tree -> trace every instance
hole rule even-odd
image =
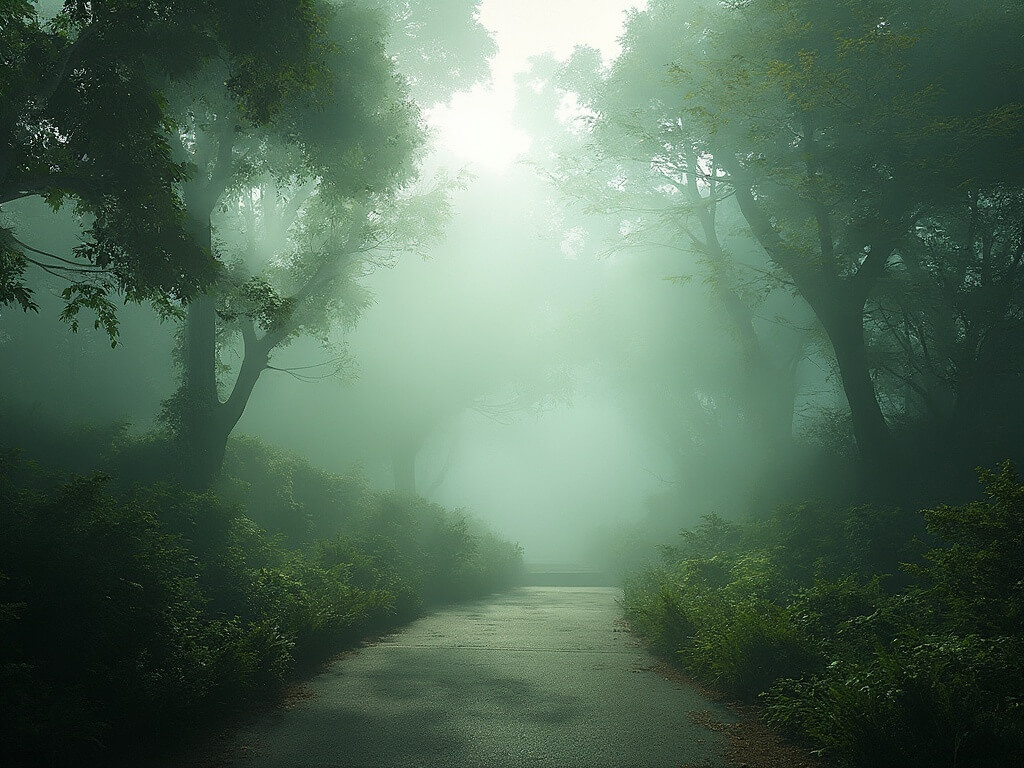
[[[865,312],[879,281],[925,212],[949,199],[959,185],[986,172],[994,180],[1020,179],[1020,156],[1012,149],[1024,126],[1021,94],[986,87],[1004,70],[1018,68],[1014,41],[1021,27],[1020,9],[1013,4],[989,3],[967,9],[956,3],[841,2],[826,6],[802,0],[754,0],[723,4],[698,2],[690,5],[660,0],[630,18],[621,58],[614,63],[601,90],[584,95],[600,126],[613,125],[622,133],[621,152],[634,159],[642,151],[650,168],[666,167],[733,196],[750,233],[813,311],[829,339],[849,406],[867,484],[884,493],[894,490],[902,463],[878,399],[864,332]],[[939,74],[936,60],[949,63]]]
[[[226,246],[214,238],[215,225],[231,226],[226,208],[241,216],[251,239],[259,229],[272,236],[256,262],[240,260],[215,286],[187,305],[182,344],[182,386],[164,411],[188,459],[185,468],[189,482],[206,486],[219,471],[227,438],[241,415],[272,351],[303,332],[325,338],[332,321],[353,322],[365,300],[354,281],[366,266],[366,253],[377,250],[415,249],[420,241],[436,236],[446,208],[443,187],[419,198],[409,193],[424,138],[417,109],[386,47],[393,18],[384,4],[323,6],[318,23],[295,33],[311,55],[304,65],[314,78],[262,122],[254,123],[215,67],[178,92],[177,111],[182,116],[178,150],[197,169],[183,193],[196,238],[226,261]],[[240,333],[244,344],[243,361],[223,401],[219,395],[218,346],[229,332]],[[254,53],[268,36],[290,51],[292,44],[277,38],[276,23],[270,20],[251,31]],[[292,69],[281,75],[288,82]]]
[[[659,90],[650,77],[611,78],[596,50],[580,49],[564,66],[551,59],[535,59],[532,72],[522,78],[521,99],[532,105],[530,121],[551,136],[548,156],[537,161],[575,211],[572,220],[586,230],[587,241],[604,239],[603,255],[638,255],[674,282],[679,309],[663,310],[676,324],[672,340],[658,336],[631,350],[628,366],[621,366],[609,355],[609,370],[643,422],[663,446],[676,469],[676,481],[694,504],[710,473],[731,477],[730,491],[745,496],[748,478],[770,496],[793,461],[793,425],[799,365],[811,354],[806,312],[792,306],[786,283],[770,273],[771,266],[755,240],[742,232],[730,189],[705,175],[696,162],[696,149],[680,139],[674,146],[650,131],[634,111],[637,82],[653,100]],[[572,94],[584,105],[575,122],[559,125],[554,116]],[[726,326],[725,338],[708,338],[709,319],[714,327]],[[658,61],[662,52],[650,52],[650,60]]]
[[[95,309],[112,340],[116,340],[116,316],[108,294],[119,291],[132,301],[189,298],[212,273],[210,256],[191,241],[184,226],[184,213],[174,187],[188,175],[186,167],[174,159],[167,141],[169,122],[160,90],[151,83],[188,69],[208,56],[207,41],[192,34],[191,18],[211,14],[210,5],[183,1],[164,4],[163,14],[138,2],[68,3],[51,21],[44,21],[36,4],[22,0],[0,2],[0,205],[31,196],[42,196],[55,210],[70,200],[89,221],[83,244],[72,255],[49,254],[23,242],[11,228],[0,226],[0,305],[15,303],[25,310],[36,309],[25,273],[29,264],[72,281],[65,293],[65,318],[73,321],[82,306]]]
[[[415,100],[425,106],[445,101],[456,91],[467,89],[489,75],[489,60],[498,50],[489,33],[479,22],[479,0],[372,0],[372,5],[387,15],[390,31],[388,49],[395,58]]]
[[[919,449],[915,453],[944,468],[943,476],[967,488],[973,467],[1017,455],[1021,451],[1022,413],[1016,394],[1024,368],[1024,347],[1021,342],[1024,318],[1024,223],[1021,205],[1024,195],[1019,187],[986,186],[965,188],[955,199],[923,216],[880,285],[867,319],[869,339],[878,368],[877,384]]]

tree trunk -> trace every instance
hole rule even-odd
[[[193,298],[187,306],[182,354],[182,382],[174,404],[176,436],[181,451],[183,481],[189,487],[204,489],[213,484],[222,469],[228,437],[240,417],[261,371],[266,367],[269,348],[260,343],[252,332],[245,334],[245,354],[239,375],[226,402],[220,400],[217,381],[217,323],[216,286],[212,285],[207,293]],[[216,141],[216,157],[200,163],[201,169],[186,185],[184,196],[194,242],[213,255],[212,214],[231,177],[235,122],[222,117],[206,137],[206,146]]]
[[[834,305],[828,309],[815,307],[815,311],[824,326],[833,348],[850,410],[854,434],[863,466],[866,489],[874,496],[889,500],[898,492],[901,469],[896,443],[881,411],[870,369],[864,335],[862,307],[838,308]]]
[[[216,311],[212,295],[204,294],[193,299],[187,309],[184,333],[183,378],[178,405],[178,438],[184,458],[184,483],[190,487],[201,488],[209,487],[222,467],[227,436],[223,432],[216,378]]]
[[[799,293],[809,305],[825,329],[833,348],[850,411],[863,472],[862,484],[869,494],[880,499],[899,500],[901,467],[895,441],[881,411],[871,376],[864,335],[864,308],[871,287],[884,269],[891,248],[876,244],[852,277],[839,277],[830,260],[832,246],[827,220],[819,223],[822,245],[821,264],[816,264],[802,252],[785,242],[754,198],[749,184],[738,184],[735,189],[737,203],[752,232],[773,260],[790,275]]]
[[[183,484],[201,490],[210,487],[222,470],[228,438],[241,416],[261,373],[267,366],[269,351],[278,339],[271,335],[258,340],[252,327],[243,329],[245,351],[241,368],[227,400],[220,401],[217,383],[217,318],[216,301],[212,292],[193,298],[187,307],[182,355],[182,380],[176,403],[177,438],[181,452],[181,469]],[[212,244],[210,219],[208,213],[205,217],[193,216],[193,228],[197,242],[208,250]]]
[[[181,449],[182,481],[189,487],[204,488],[210,485],[222,466],[224,449],[218,434],[217,422],[219,402],[216,375],[216,305],[212,294],[206,293],[193,298],[187,306],[181,354],[182,378],[176,404],[176,437]],[[192,199],[189,206],[191,210],[191,228],[195,242],[208,251],[212,251],[212,230],[207,207]]]
[[[228,438],[241,417],[262,371],[267,368],[269,353],[277,340],[273,335],[258,339],[251,325],[242,329],[245,346],[242,364],[228,398],[222,402],[219,397],[216,384],[216,311],[212,297],[205,295],[190,304],[186,322],[186,352],[184,360],[184,381],[180,406],[178,438],[185,455],[185,483],[191,487],[207,488],[214,482],[222,469]]]

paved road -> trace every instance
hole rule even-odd
[[[311,682],[311,696],[258,720],[234,738],[229,764],[241,768],[484,768],[674,768],[685,765],[723,767],[721,735],[694,724],[687,713],[709,709],[716,720],[733,721],[729,712],[700,698],[694,691],[660,677],[652,668],[654,661],[617,622],[619,589],[525,587],[511,593],[423,618],[403,631],[339,661]]]

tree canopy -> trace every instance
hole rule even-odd
[[[939,219],[969,210],[972,200],[996,198],[1024,182],[1020,139],[1024,130],[1024,97],[1017,77],[1008,86],[993,73],[1021,71],[1016,49],[1021,10],[1016,3],[911,3],[847,1],[826,6],[800,0],[755,0],[725,3],[655,0],[629,18],[621,56],[606,69],[593,51],[580,50],[562,71],[562,88],[575,92],[588,112],[593,147],[567,178],[586,179],[596,167],[604,167],[605,185],[576,182],[602,197],[625,190],[653,190],[669,217],[690,217],[699,227],[696,235],[684,229],[679,235],[721,263],[730,255],[721,246],[714,210],[728,203],[735,210],[782,280],[808,303],[831,343],[865,468],[879,485],[885,485],[901,463],[891,429],[892,407],[877,389],[873,342],[884,329],[876,321],[882,282],[896,271],[905,279],[913,242]],[[981,241],[968,246],[974,258],[983,258]],[[945,61],[940,79],[934,63]]]
[[[135,301],[154,299],[162,303],[187,300],[214,277],[216,266],[212,254],[191,236],[179,188],[193,176],[192,167],[173,150],[181,116],[169,109],[168,90],[216,63],[238,111],[250,125],[265,124],[299,94],[315,90],[326,48],[324,7],[306,0],[202,3],[189,0],[156,3],[132,0],[87,3],[70,0],[48,20],[37,5],[23,0],[4,0],[0,9],[0,204],[31,196],[42,196],[54,208],[71,201],[86,222],[85,241],[71,254],[46,254],[21,241],[9,226],[0,236],[0,302],[35,308],[24,272],[29,263],[72,280],[65,294],[71,319],[83,305],[96,309],[113,338],[117,322],[108,296],[116,291]]]

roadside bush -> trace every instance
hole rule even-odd
[[[1006,462],[995,471],[983,470],[980,475],[988,501],[979,501],[958,507],[942,506],[922,512],[930,533],[945,544],[926,551],[923,563],[912,567],[911,571],[921,579],[922,586],[944,622],[965,633],[1023,635],[1024,631],[1024,489],[1011,463]]]
[[[663,548],[663,565],[634,574],[626,583],[624,604],[629,623],[656,649],[671,656],[693,675],[749,700],[761,693],[770,721],[807,740],[838,763],[851,766],[902,767],[1024,765],[1024,489],[1009,463],[981,475],[988,500],[924,511],[915,524],[898,511],[866,507],[838,510],[816,503],[782,506],[767,518],[742,525],[708,517],[694,530],[683,532],[679,545]],[[917,533],[932,543],[926,550]],[[899,566],[902,557],[915,562]]]
[[[820,501],[778,506],[768,518],[753,525],[747,537],[751,545],[763,542],[773,563],[783,578],[800,585],[808,585],[816,579],[834,579],[853,574],[867,578],[880,573],[895,574],[902,563],[915,558],[918,554],[915,538],[924,533],[919,516],[907,514],[896,508],[861,505],[845,508]]]
[[[686,667],[696,674],[737,695],[748,698],[759,693],[778,678],[798,672],[816,664],[817,658],[813,644],[790,619],[785,609],[767,601],[751,601],[745,604],[725,603],[714,619],[701,625],[689,646],[685,646],[678,651]]]
[[[673,654],[688,644],[693,635],[695,628],[685,608],[689,603],[684,592],[674,584],[666,570],[661,568],[650,568],[628,576],[624,586],[624,607],[627,618],[632,628],[645,638],[653,648],[663,654]]]
[[[701,527],[684,537],[695,550],[710,554],[685,557],[673,566],[645,571],[626,582],[625,599],[627,618],[659,651],[673,655],[688,671],[732,693],[750,697],[780,676],[806,668],[815,658],[815,649],[776,597],[783,593],[778,574],[767,557],[753,553],[726,554],[723,550],[735,545],[731,533],[726,536],[733,543],[725,544],[718,534],[727,532],[718,518],[707,518]],[[668,550],[669,557],[679,550]]]
[[[2,586],[2,602],[12,607],[1,626],[5,673],[12,674],[16,694],[3,706],[3,749],[18,753],[40,740],[51,760],[61,759],[83,748],[90,755],[114,722],[134,724],[139,714],[167,700],[194,701],[204,695],[191,680],[202,654],[194,639],[200,632],[203,603],[192,558],[177,538],[162,529],[152,511],[128,500],[119,500],[107,493],[105,477],[76,477],[48,491],[31,488],[9,494],[5,500],[0,547],[0,562],[7,579]]]
[[[770,722],[808,738],[825,754],[842,765],[887,767],[950,765],[967,766],[1019,765],[1024,757],[1024,711],[1021,700],[1020,680],[1024,679],[1023,647],[1019,639],[943,636],[896,641],[890,649],[877,648],[870,656],[846,661],[834,661],[824,672],[799,679],[781,679],[764,696]]]
[[[307,545],[320,538],[328,538],[350,527],[351,518],[372,501],[375,496],[362,477],[336,475],[314,467],[301,457],[274,447],[257,438],[245,435],[232,437],[229,442],[225,458],[224,471],[216,489],[220,497],[245,508],[248,516],[270,534],[283,536],[284,543],[291,547]]]
[[[472,518],[467,518],[469,530],[475,541],[474,551],[463,566],[461,572],[460,584],[451,596],[451,599],[468,599],[507,589],[510,585],[523,584],[525,572],[522,547],[497,535]]]
[[[68,477],[45,471],[10,454],[0,454],[0,761],[6,765],[78,765],[132,762],[132,749],[142,756],[253,702],[275,696],[292,676],[368,635],[415,617],[426,606],[512,586],[522,561],[520,549],[488,533],[465,515],[423,501],[368,491],[360,481],[319,475],[298,459],[289,459],[292,478],[318,476],[322,484],[306,495],[317,499],[312,507],[292,506],[324,520],[302,531],[335,529],[330,539],[308,541],[281,529],[273,536],[249,518],[243,505],[226,502],[215,492],[193,493],[166,482],[128,488],[101,474]],[[333,498],[349,505],[331,514],[317,506]],[[301,497],[294,486],[280,498]]]

